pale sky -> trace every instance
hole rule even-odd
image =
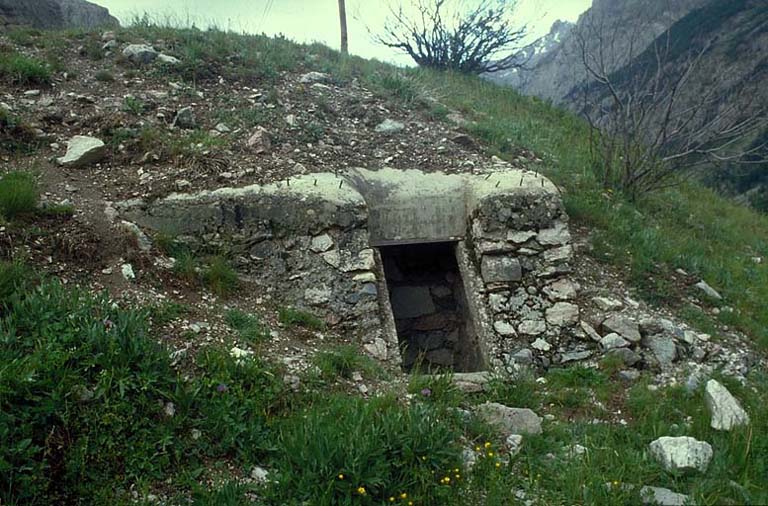
[[[176,23],[187,24],[194,22],[200,29],[214,24],[222,29],[274,35],[281,33],[293,40],[300,42],[321,42],[333,48],[339,48],[338,0],[89,0],[109,9],[125,26],[134,15],[147,12],[159,19],[170,18]],[[368,58],[375,58],[396,64],[408,64],[410,59],[374,42],[367,28],[375,32],[381,28],[388,11],[388,0],[347,0],[350,52]],[[519,0],[517,10],[518,18],[529,27],[529,42],[547,33],[553,22],[559,19],[575,21],[579,15],[591,6],[592,0]],[[413,0],[400,0],[405,6]]]

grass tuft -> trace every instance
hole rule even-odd
[[[23,55],[14,51],[7,53],[0,52],[0,78],[10,82],[16,85],[45,85],[51,83],[51,74],[48,65],[40,60]]]
[[[360,372],[364,374],[375,374],[379,372],[379,368],[370,357],[361,354],[356,346],[348,345],[341,345],[332,349],[320,352],[316,354],[313,361],[319,370],[322,377],[327,380],[333,380],[339,377],[347,379],[351,379],[353,372]]]
[[[269,330],[256,316],[237,310],[229,310],[226,315],[226,321],[229,326],[236,330],[242,339],[248,344],[252,345],[264,341],[269,338]]]
[[[313,330],[324,330],[326,327],[325,323],[321,319],[310,313],[305,311],[293,308],[281,308],[279,311],[279,322],[289,327],[301,327]]]
[[[15,171],[4,174],[0,179],[0,214],[7,219],[13,219],[23,215],[32,214],[36,212],[38,204],[39,194],[37,184],[33,175],[27,172]]]
[[[215,294],[221,296],[229,295],[235,292],[239,285],[239,279],[236,273],[227,260],[222,256],[216,256],[211,259],[207,268],[202,271],[202,279],[205,285]]]

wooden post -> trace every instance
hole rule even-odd
[[[346,56],[348,53],[348,41],[347,20],[345,2],[345,0],[338,0],[340,21],[341,35],[341,53]]]

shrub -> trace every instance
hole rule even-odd
[[[131,96],[124,97],[122,108],[123,111],[139,116],[144,112],[145,106],[144,102],[141,100]]]
[[[25,56],[16,52],[9,53],[0,53],[0,78],[7,80],[14,84],[20,85],[39,84],[50,84],[51,78],[49,67],[43,62],[39,60]]]
[[[37,185],[33,176],[29,173],[17,171],[13,171],[5,174],[0,179],[0,212],[6,219],[12,219],[24,214],[29,214],[36,211],[38,202],[39,195]]]
[[[322,330],[326,328],[325,323],[319,318],[308,312],[292,308],[280,308],[278,318],[280,322],[289,327],[295,327],[295,326],[307,328],[313,330]]]

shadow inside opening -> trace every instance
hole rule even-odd
[[[482,359],[477,340],[477,335],[468,308],[465,289],[457,262],[455,242],[441,242],[388,246],[380,248],[389,293],[389,297],[399,341],[404,369],[409,372],[430,373],[443,371],[470,372],[481,370]]]

